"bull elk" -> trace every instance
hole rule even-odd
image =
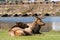
[[[12,37],[12,33],[14,37],[16,35],[21,36],[22,34],[22,36],[26,35],[39,34],[41,32],[39,32],[41,28],[41,26],[44,26],[46,24],[40,19],[42,18],[36,17],[35,21],[34,22],[23,25],[17,27],[17,26],[12,27],[9,32],[9,33]],[[24,29],[20,27],[26,27]],[[29,27],[24,26],[27,25]],[[21,24],[20,22],[19,25]],[[23,22],[22,24],[24,24]]]
[[[39,32],[41,28],[41,26],[44,26],[46,24],[40,19],[42,18],[36,17],[35,21],[33,23],[29,23],[27,24],[29,27],[29,28],[25,28],[25,31],[26,29],[28,33],[29,31],[28,32],[29,29],[30,27],[30,31],[31,35],[32,33],[35,34],[39,34],[41,32]],[[31,30],[32,30],[32,31],[31,32]]]

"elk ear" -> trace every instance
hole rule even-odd
[[[34,18],[39,19],[41,18],[37,16],[37,17]]]

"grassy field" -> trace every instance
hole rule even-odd
[[[0,30],[0,40],[60,40],[60,32],[53,31],[47,32],[43,32],[43,34],[38,34],[30,36],[21,36],[11,37],[8,35],[8,31],[6,30]]]

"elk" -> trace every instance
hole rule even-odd
[[[37,17],[36,17],[35,21],[31,23],[29,23],[24,25],[18,26],[14,26],[9,30],[9,34],[15,36],[16,35],[20,36],[23,35],[21,36],[28,35],[39,34],[41,32],[39,32],[41,28],[41,26],[44,26],[45,24],[46,23],[42,22],[41,18]],[[22,23],[17,23],[20,25]],[[26,27],[25,25],[26,25],[28,26]],[[23,22],[22,24],[24,24]],[[22,28],[23,27],[25,28]]]
[[[28,28],[28,24],[27,26],[26,24],[21,22],[17,22],[16,25],[15,25],[8,30],[10,31],[8,31],[10,36],[20,36],[25,35],[24,30],[26,28]]]
[[[26,30],[25,31],[30,33],[28,34],[39,34],[41,32],[39,32],[41,28],[41,26],[44,26],[45,24],[46,23],[42,22],[41,18],[37,17],[36,17],[35,21],[32,23],[30,23],[26,24],[30,27],[24,29]]]

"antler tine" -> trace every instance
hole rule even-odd
[[[34,16],[37,18],[38,18],[38,16]]]
[[[38,17],[41,19],[46,18],[46,16],[43,16],[46,14],[40,14],[42,15]]]
[[[43,19],[41,18],[45,18],[44,14],[45,16],[44,9],[43,7],[42,12],[40,18]]]

